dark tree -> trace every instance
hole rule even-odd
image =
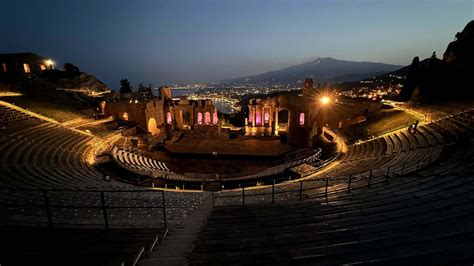
[[[436,51],[433,51],[431,58],[436,59],[437,58]]]
[[[131,85],[130,87],[130,81],[129,83],[128,79],[121,79],[120,82],[121,86],[120,91],[121,94],[127,93],[131,93],[132,89]]]
[[[419,64],[419,57],[417,56],[413,58],[410,68],[411,71],[412,69],[412,71],[417,69]]]
[[[64,66],[64,70],[68,73],[78,73],[80,72],[79,68],[71,63],[65,63]]]

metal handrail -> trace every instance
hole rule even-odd
[[[17,188],[9,188],[1,187],[0,190],[17,191],[43,192],[43,204],[28,204],[6,203],[0,203],[0,206],[9,207],[33,207],[44,208],[46,217],[48,221],[48,225],[51,229],[55,225],[51,209],[54,208],[77,209],[102,209],[105,229],[109,229],[109,222],[107,212],[107,210],[114,209],[126,209],[130,208],[135,209],[141,208],[146,209],[162,209],[163,217],[163,224],[165,229],[167,228],[166,205],[165,190],[153,190],[149,189],[139,190],[100,190],[96,189],[88,190],[82,189],[78,190],[68,189],[39,189]],[[123,205],[107,204],[106,193],[128,193],[132,192],[137,193],[147,193],[151,192],[160,193],[157,191],[161,191],[161,204],[153,205]],[[50,196],[50,192],[67,192],[82,193],[84,192],[99,193],[100,199],[100,205],[75,205],[51,204]],[[75,225],[72,223],[68,223],[68,225]]]
[[[394,171],[390,172],[391,167],[396,165],[387,165],[387,173],[375,176],[373,174],[374,169],[356,172],[349,174],[345,177],[330,177],[314,179],[301,180],[297,181],[300,184],[299,189],[288,189],[276,191],[275,188],[275,181],[273,182],[271,192],[261,192],[250,194],[245,194],[245,186],[241,187],[242,191],[241,196],[237,193],[228,195],[214,195],[218,193],[212,193],[213,201],[213,206],[215,205],[215,201],[221,198],[242,198],[242,205],[245,206],[245,197],[254,197],[271,195],[271,204],[275,204],[274,196],[277,194],[299,192],[299,199],[301,200],[304,191],[307,191],[317,189],[317,187],[304,188],[304,183],[317,182],[315,183],[324,182],[325,194],[326,196],[328,193],[329,180],[334,181],[343,181],[347,182],[347,192],[351,192],[351,185],[353,182],[367,180],[367,188],[371,189],[371,183],[373,179],[377,178],[381,179],[385,178],[385,182],[388,182],[390,178],[394,178],[397,177],[397,179],[403,178],[403,174],[405,174],[406,162],[404,162],[398,174]],[[431,164],[431,156],[426,156],[422,159],[418,159],[415,163],[411,164],[412,167],[415,166],[415,171],[419,170],[421,166],[426,166]],[[356,176],[354,175],[368,173],[368,176]],[[425,163],[422,165],[419,163]],[[342,182],[337,184],[343,184]]]

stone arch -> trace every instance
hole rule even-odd
[[[211,122],[211,116],[209,111],[205,112],[204,120],[206,125],[210,124]]]
[[[101,101],[100,106],[100,110],[101,114],[104,114],[105,113],[106,101]]]
[[[167,112],[166,115],[166,123],[168,124],[172,124],[172,116],[171,112]]]
[[[213,113],[213,124],[216,124],[214,125],[218,124],[219,120],[217,110]]]
[[[197,122],[199,125],[203,124],[203,116],[202,112],[198,112],[198,117]]]
[[[287,131],[288,133],[290,122],[290,111],[287,109],[286,108],[278,110],[278,113],[276,113],[275,122],[276,131]]]
[[[303,112],[301,112],[299,116],[299,122],[300,126],[304,126],[305,124],[305,113]]]
[[[268,125],[270,122],[270,112],[269,108],[264,108],[264,115],[263,120],[265,125]]]
[[[186,110],[187,111],[184,111],[182,115],[183,119],[183,124],[188,125],[190,125],[191,121],[191,114],[190,112]]]
[[[280,111],[279,109],[277,116],[278,114],[278,119],[279,123],[283,123],[285,124],[289,123],[289,118],[290,118],[289,114],[289,110],[287,109],[281,109]]]
[[[157,124],[155,118],[150,118],[148,121],[147,125],[148,133],[149,131],[152,135],[156,135],[158,132]]]
[[[262,126],[262,113],[258,111],[257,110],[255,118],[255,122],[256,126]]]

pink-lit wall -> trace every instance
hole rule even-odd
[[[305,125],[305,113],[301,112],[303,113],[300,113],[299,121],[300,125]]]
[[[197,120],[198,124],[202,124],[203,122],[203,117],[201,112],[199,112],[198,115],[198,122]]]
[[[257,126],[261,126],[262,124],[262,117],[260,112],[257,112],[256,115],[256,124]]]

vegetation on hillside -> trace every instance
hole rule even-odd
[[[0,100],[13,104],[36,113],[40,114],[58,121],[62,122],[84,116],[90,115],[92,111],[90,107],[83,104],[70,94],[62,93],[57,93],[56,97],[36,96],[29,96],[25,95],[21,96],[16,96],[0,97]]]

